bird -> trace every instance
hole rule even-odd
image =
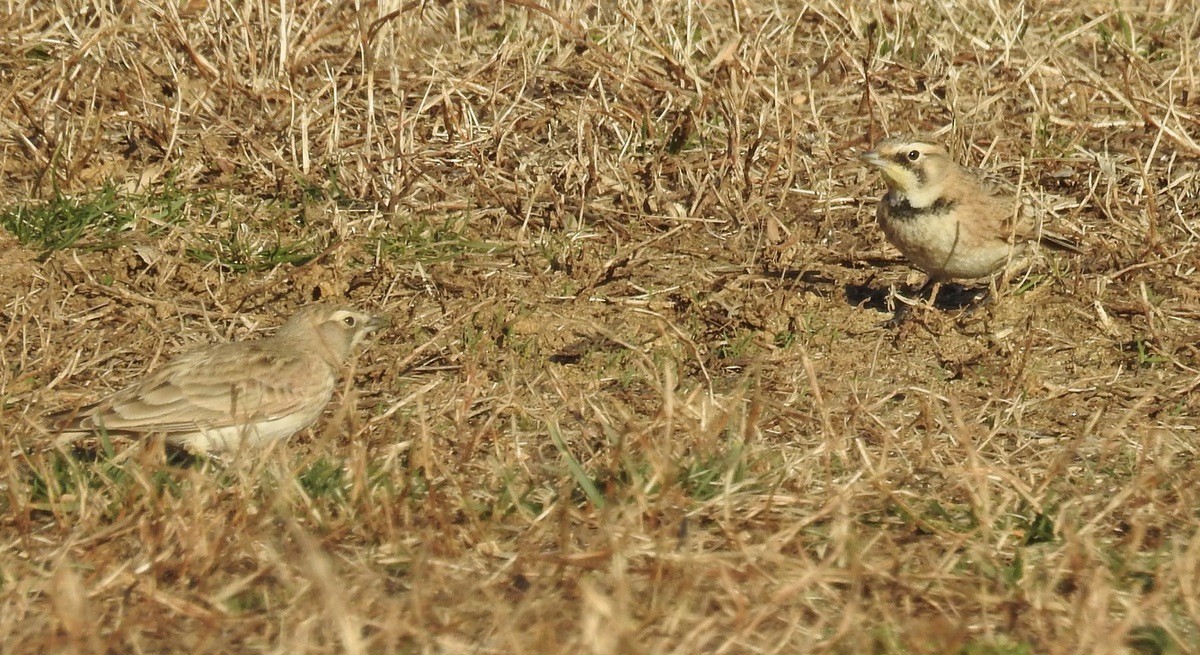
[[[195,454],[214,455],[284,439],[314,423],[330,400],[340,374],[358,344],[371,333],[387,325],[389,320],[339,304],[313,303],[301,307],[270,337],[237,342],[209,344],[183,353],[126,388],[83,407],[61,410],[46,417],[63,444],[91,434],[121,435],[135,438],[161,434],[166,442]]]
[[[1015,196],[989,183],[980,172],[958,164],[941,144],[915,136],[902,135],[885,139],[860,156],[866,163],[879,169],[887,186],[887,193],[878,201],[876,219],[886,238],[916,267],[929,276],[920,293],[932,288],[931,304],[935,301],[938,286],[952,280],[985,278],[1028,261],[1038,245],[1079,255],[1083,249],[1074,241],[1044,230]]]

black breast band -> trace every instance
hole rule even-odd
[[[955,201],[939,198],[930,205],[925,207],[913,207],[906,197],[894,198],[889,197],[887,201],[889,206],[889,213],[892,217],[902,219],[914,217],[920,215],[937,215],[946,213],[952,210],[956,205]]]

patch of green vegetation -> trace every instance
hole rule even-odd
[[[603,371],[606,377],[610,378],[615,388],[638,393],[649,391],[638,364],[637,355],[626,350],[610,351],[604,353],[600,364],[595,368],[599,371]]]
[[[481,520],[487,521],[517,513],[521,513],[531,516],[539,516],[545,509],[545,504],[539,500],[536,493],[538,487],[529,485],[519,469],[514,468],[502,470],[498,476],[501,482],[500,487],[492,496],[493,500],[487,505],[480,508],[477,513]]]
[[[1138,367],[1146,369],[1152,368],[1170,361],[1167,357],[1152,352],[1153,347],[1144,337],[1138,336],[1131,345],[1135,355],[1135,361]]]
[[[447,215],[439,222],[425,218],[413,217],[378,236],[381,251],[403,261],[427,263],[457,260],[466,254],[476,253],[497,254],[509,251],[512,246],[474,239],[465,234],[471,222],[467,214]]]
[[[282,264],[302,265],[316,257],[318,253],[311,248],[311,244],[301,243],[286,244],[278,241],[265,245],[255,244],[247,241],[245,234],[235,229],[234,233],[228,237],[209,242],[210,249],[192,248],[187,249],[188,255],[203,263],[215,262],[232,272],[241,273],[268,270]]]
[[[1045,513],[1037,512],[1031,517],[1027,519],[1023,517],[1021,521],[1024,525],[1025,538],[1022,543],[1027,546],[1043,543],[1048,543],[1054,540],[1055,525],[1051,516]]]
[[[115,461],[116,452],[107,436],[99,434],[99,450],[76,449],[73,453],[53,452],[48,454],[44,465],[30,467],[25,475],[29,501],[34,508],[55,514],[80,512],[80,499],[89,499],[89,506],[100,509],[100,517],[104,520],[113,520],[128,512],[130,498],[145,498],[148,492],[153,496],[164,495],[179,498],[184,492],[179,480],[167,469],[144,470],[131,467],[130,460]],[[148,474],[149,486],[145,484],[146,476],[142,473]]]
[[[746,331],[740,334],[732,335],[723,340],[717,348],[715,354],[718,359],[733,359],[745,357],[752,355],[756,351],[754,342],[756,333],[752,331]]]
[[[958,651],[960,655],[1031,655],[1035,652],[1030,644],[1022,641],[1016,641],[1004,636],[998,636],[971,642]]]
[[[211,193],[185,191],[176,185],[174,176],[169,176],[157,188],[147,193],[126,193],[111,181],[92,193],[70,196],[58,193],[48,200],[16,203],[0,212],[0,226],[15,235],[22,244],[48,251],[74,247],[92,251],[109,249],[120,245],[119,234],[132,230],[135,225],[142,226],[147,234],[154,235],[167,227],[182,222],[188,214],[189,206],[218,204]],[[215,260],[238,272],[267,269],[281,263],[304,263],[316,256],[309,244],[272,243],[265,245],[250,242],[244,229],[237,227],[229,237],[216,240],[211,249],[195,248],[188,250],[192,256],[205,263]],[[112,281],[112,276],[101,272],[101,282]],[[213,211],[223,211],[218,205]]]
[[[339,170],[334,163],[330,162],[324,168],[326,184],[320,184],[304,180],[298,180],[301,196],[301,203],[317,203],[327,201],[332,201],[341,207],[348,197],[343,188],[340,178]]]
[[[546,426],[552,441],[561,454],[571,477],[575,482],[578,490],[582,492],[594,508],[601,509],[607,505],[607,500],[600,491],[596,481],[596,477],[590,474],[568,448],[562,436],[559,426],[552,421]]]
[[[146,194],[123,193],[114,182],[107,182],[99,189],[89,194],[70,196],[57,192],[49,200],[17,203],[0,212],[0,225],[16,236],[22,244],[48,251],[74,247],[86,237],[90,239],[83,247],[89,250],[104,250],[118,245],[118,234],[132,228],[139,216],[144,216],[151,227],[147,231],[152,234],[164,226],[178,222],[195,196],[186,194],[175,185],[174,178],[169,176],[158,189]]]
[[[161,186],[148,195],[126,196],[129,201],[144,209],[148,221],[152,227],[147,229],[148,234],[155,234],[167,226],[178,224],[184,220],[189,206],[196,203],[211,204],[215,199],[210,192],[198,192],[182,189],[176,185],[174,174],[166,177]]]
[[[880,57],[886,59],[902,60],[911,64],[921,64],[929,58],[929,48],[933,43],[925,34],[938,23],[937,16],[922,14],[919,18],[914,10],[897,13],[894,25],[885,26],[872,22],[868,27],[868,34],[876,40],[876,54]]]
[[[340,502],[345,500],[346,482],[345,470],[342,463],[323,457],[317,460],[298,475],[298,483],[307,495],[314,500],[327,499]]]
[[[978,528],[979,524],[977,518],[971,509],[965,505],[955,506],[947,506],[936,500],[930,500],[925,503],[923,508],[914,505],[893,504],[888,507],[888,514],[895,516],[905,522],[913,524],[913,528],[922,532],[927,532],[933,527],[960,534],[969,534]]]
[[[1133,627],[1126,640],[1132,652],[1142,655],[1171,655],[1179,652],[1178,645],[1168,632],[1162,626],[1148,625]]]
[[[44,62],[53,60],[54,57],[47,47],[39,44],[29,48],[24,53],[25,58],[31,62]]]
[[[664,147],[666,152],[673,155],[678,154],[686,149],[697,149],[701,147],[702,143],[692,117],[691,109],[683,111],[676,117],[673,128],[668,137]]]
[[[788,348],[796,342],[798,337],[797,333],[793,331],[785,331],[774,334],[773,343],[777,348],[784,349]]]
[[[708,500],[720,495],[733,486],[738,486],[747,480],[748,465],[745,457],[744,444],[740,441],[729,441],[724,449],[710,453],[699,454],[686,464],[684,474],[681,482],[688,495],[700,501]]]
[[[109,436],[103,432],[99,435],[100,453],[79,453],[87,456],[83,459],[56,452],[49,454],[46,467],[34,467],[29,470],[28,484],[30,501],[36,505],[42,505],[46,507],[55,502],[63,495],[76,493],[82,489],[99,489],[103,480],[118,481],[124,475],[120,468],[110,463],[115,453]]]
[[[1017,549],[1012,558],[1006,565],[1002,565],[998,573],[1002,581],[1010,588],[1015,588],[1025,576],[1025,560],[1020,549]]]
[[[234,614],[263,611],[268,608],[268,596],[266,591],[260,588],[253,588],[244,590],[225,599],[224,604],[227,610]]]
[[[1175,54],[1175,50],[1171,48],[1157,36],[1174,24],[1174,20],[1156,21],[1152,24],[1147,24],[1139,17],[1131,20],[1129,14],[1122,10],[1117,10],[1108,21],[1097,24],[1096,31],[1103,46],[1125,53],[1131,52],[1152,62],[1161,61]],[[1143,29],[1144,36],[1139,35],[1134,29],[1135,25]],[[1115,20],[1115,25],[1110,24]]]
[[[225,234],[219,235],[206,232],[193,233],[202,245],[187,248],[186,252],[191,258],[204,263],[215,263],[232,272],[239,273],[268,270],[282,264],[301,265],[310,261],[318,255],[322,248],[308,240],[289,242],[282,241],[277,231],[272,238],[265,236],[270,228],[261,229],[244,220],[229,221]],[[287,221],[286,215],[299,226],[303,224],[302,212],[295,212],[294,207],[277,205],[264,208],[269,215],[265,222],[274,225]],[[232,210],[217,203],[211,203],[213,214],[230,214]]]
[[[1011,292],[1013,296],[1020,296],[1036,288],[1043,280],[1045,276],[1033,274],[1029,274],[1024,276],[1018,280],[1018,284]]]
[[[49,201],[37,203],[20,203],[0,213],[0,224],[18,238],[23,245],[36,247],[46,250],[55,250],[70,247],[88,233],[95,233],[106,239],[134,222],[134,215],[119,195],[115,185],[107,184],[90,196],[67,196],[57,192]]]

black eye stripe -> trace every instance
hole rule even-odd
[[[907,168],[913,168],[927,156],[927,153],[918,147],[912,146],[908,146],[897,150],[890,156],[890,159]]]
[[[920,163],[921,159],[919,156],[916,161],[908,159],[908,154],[914,149],[907,149],[896,153],[891,157],[895,162],[904,168],[913,172],[921,183],[925,182],[926,176],[924,168]]]

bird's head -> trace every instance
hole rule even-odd
[[[943,195],[944,188],[957,166],[943,146],[910,136],[889,138],[879,143],[875,148],[860,155],[861,159],[880,170],[891,193],[901,196],[913,207],[927,207]]]
[[[390,324],[386,318],[371,315],[347,306],[315,303],[302,308],[280,328],[280,334],[309,344],[336,366],[346,362],[355,347],[371,333]]]

